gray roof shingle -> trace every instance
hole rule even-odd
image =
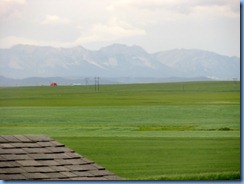
[[[120,180],[123,179],[110,172],[103,167],[85,158],[74,151],[64,146],[64,145],[45,135],[0,135],[0,180]]]

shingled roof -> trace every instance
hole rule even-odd
[[[2,135],[0,138],[0,180],[121,180],[121,178],[110,172],[104,168],[78,154],[74,151],[64,146],[64,145],[45,135]]]

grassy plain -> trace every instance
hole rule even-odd
[[[105,167],[109,170],[127,179],[186,180],[233,179],[240,179],[240,84],[236,82],[188,82],[183,83],[140,84],[122,85],[100,85],[100,92],[95,92],[94,86],[63,86],[51,87],[47,86],[33,87],[6,87],[0,88],[0,134],[46,134],[58,140],[83,155]]]

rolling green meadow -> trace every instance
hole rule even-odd
[[[114,173],[127,180],[233,180],[240,179],[240,83],[231,81],[212,81],[210,82],[192,82],[170,83],[114,85],[101,85],[98,93],[93,85],[83,86],[59,86],[53,87],[47,86],[25,87],[0,87],[0,135],[23,134],[47,134],[89,159],[94,161]]]

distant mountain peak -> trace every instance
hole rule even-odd
[[[71,75],[76,76],[89,76],[112,77],[197,77],[201,76],[206,77],[211,76],[218,79],[223,79],[240,78],[240,58],[224,56],[213,52],[195,49],[174,49],[151,54],[147,53],[142,47],[135,45],[129,46],[122,44],[113,44],[96,51],[88,50],[81,46],[70,48],[59,48],[43,46],[23,45],[17,45],[8,49],[0,49],[0,75],[12,78],[23,78],[35,76],[42,77],[63,76],[67,76]]]
[[[149,54],[141,47],[136,45],[130,46],[128,46],[124,44],[114,44],[107,46],[100,49],[99,51],[102,53],[107,54],[111,54],[115,55],[118,54],[131,55],[135,55],[139,54],[140,55],[145,54]]]

